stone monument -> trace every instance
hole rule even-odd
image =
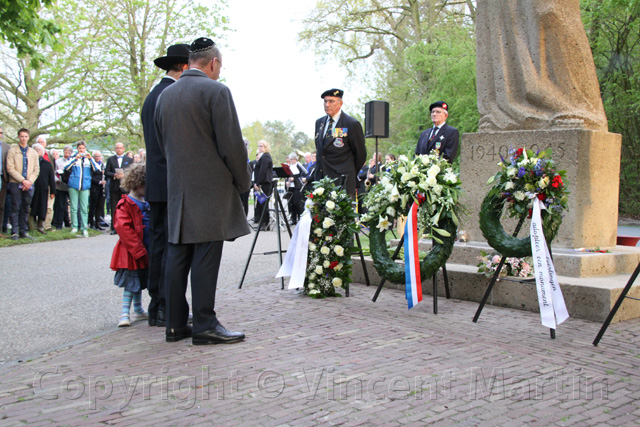
[[[551,148],[559,168],[567,170],[567,179],[571,193],[569,207],[553,246],[573,248],[611,247],[616,245],[621,136],[609,133],[591,51],[581,19],[578,0],[491,0],[477,3],[477,97],[480,116],[479,133],[465,134],[461,146],[461,172],[466,206],[469,210],[469,216],[463,225],[471,240],[484,241],[477,219],[482,199],[488,190],[487,180],[498,171],[500,156],[507,157],[508,148],[526,147],[533,150]],[[504,222],[506,231],[514,230],[515,222]]]

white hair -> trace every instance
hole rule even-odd
[[[32,148],[36,150],[40,149],[44,150],[44,148],[41,144],[37,143],[36,143],[34,144],[33,144]]]

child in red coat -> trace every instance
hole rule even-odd
[[[115,285],[124,289],[123,293],[122,314],[118,326],[121,327],[130,326],[130,313],[132,301],[134,310],[132,320],[140,320],[148,318],[148,314],[143,308],[141,302],[142,290],[147,287],[148,269],[148,250],[149,204],[144,200],[145,188],[145,164],[138,164],[128,169],[122,182],[122,186],[129,191],[128,195],[122,197],[118,203],[114,215],[114,227],[117,232],[119,239],[114,249],[110,266],[112,270],[116,271],[114,281]]]

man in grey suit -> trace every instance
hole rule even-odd
[[[167,162],[167,180],[168,248],[165,278],[167,311],[166,330],[166,342],[172,342],[191,337],[194,345],[237,342],[244,339],[244,333],[229,331],[220,324],[214,311],[217,279],[224,240],[231,241],[250,232],[239,194],[251,188],[247,155],[234,103],[229,89],[217,81],[222,65],[220,51],[209,38],[199,38],[190,45],[189,70],[184,72],[178,81],[164,90],[158,100],[155,115],[155,123],[158,142]],[[193,312],[193,330],[187,325],[189,308],[185,295],[189,272],[191,276]]]
[[[9,177],[6,168],[6,160],[10,145],[3,141],[4,132],[3,128],[0,128],[0,223],[2,223],[4,218],[5,210],[5,202],[7,191]],[[0,238],[8,237],[0,232]]]

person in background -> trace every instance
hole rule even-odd
[[[7,232],[6,225],[4,222],[5,210],[5,204],[9,179],[9,177],[6,166],[6,160],[10,145],[3,141],[4,132],[3,128],[0,128],[0,222],[2,222],[2,229],[0,233],[0,238],[8,237],[3,234]]]
[[[308,173],[306,169],[298,161],[298,157],[294,152],[288,155],[289,167],[293,175],[287,179],[287,189],[291,194],[291,196],[288,203],[292,226],[293,225],[297,224],[304,209],[304,201],[301,192],[303,185],[302,178],[306,177]]]
[[[93,159],[90,153],[86,152],[86,142],[80,141],[76,144],[77,148],[77,153],[71,157],[64,168],[65,171],[71,170],[68,184],[69,190],[71,221],[72,228],[71,233],[77,233],[79,227],[83,237],[88,237],[87,222],[88,224],[88,206],[92,172],[101,168]]]
[[[34,192],[31,205],[31,215],[36,223],[36,230],[41,234],[46,234],[44,222],[47,215],[48,205],[48,201],[55,197],[55,178],[53,168],[50,162],[44,158],[45,149],[41,144],[37,143],[32,146],[38,152],[40,172],[34,184]]]
[[[64,227],[70,227],[69,204],[69,195],[67,183],[62,180],[63,171],[64,167],[69,160],[73,151],[72,146],[68,145],[63,148],[63,157],[59,158],[55,161],[56,179],[56,196],[54,204],[54,216],[51,224],[58,230],[60,230]]]
[[[92,153],[95,163],[100,167],[92,171],[91,178],[91,184],[89,202],[89,216],[88,223],[91,228],[101,231],[105,229],[100,224],[100,223],[104,216],[105,196],[105,186],[106,182],[104,174],[105,165],[104,165],[102,155],[100,151],[96,150]]]
[[[439,101],[431,104],[429,108],[434,126],[422,132],[417,143],[415,153],[417,155],[429,154],[434,151],[451,163],[455,158],[457,154],[459,143],[459,133],[457,129],[445,123],[449,114],[449,104]]]
[[[266,197],[270,196],[273,188],[273,162],[270,153],[271,150],[269,142],[265,140],[261,140],[258,144],[258,154],[254,169],[253,177],[254,181],[253,188],[255,192],[262,192]],[[267,230],[269,219],[268,211],[263,215],[264,208],[268,210],[269,203],[268,199],[261,203],[256,199],[255,209],[258,222],[262,217],[262,221],[259,226],[260,230]]]
[[[12,240],[18,240],[19,237],[23,238],[34,239],[28,233],[28,221],[29,211],[34,191],[33,184],[38,177],[40,170],[39,161],[39,157],[36,151],[27,145],[31,134],[27,128],[22,128],[18,131],[19,143],[11,147],[7,156],[7,171],[10,177],[8,190],[11,194],[12,208],[11,212]]]
[[[105,170],[105,177],[110,181],[109,185],[110,213],[112,217],[110,234],[117,234],[113,226],[113,218],[116,206],[121,197],[125,194],[120,188],[120,181],[124,176],[124,170],[132,164],[133,160],[131,157],[124,155],[125,149],[124,144],[120,143],[115,143],[115,150],[116,154],[108,158]]]

